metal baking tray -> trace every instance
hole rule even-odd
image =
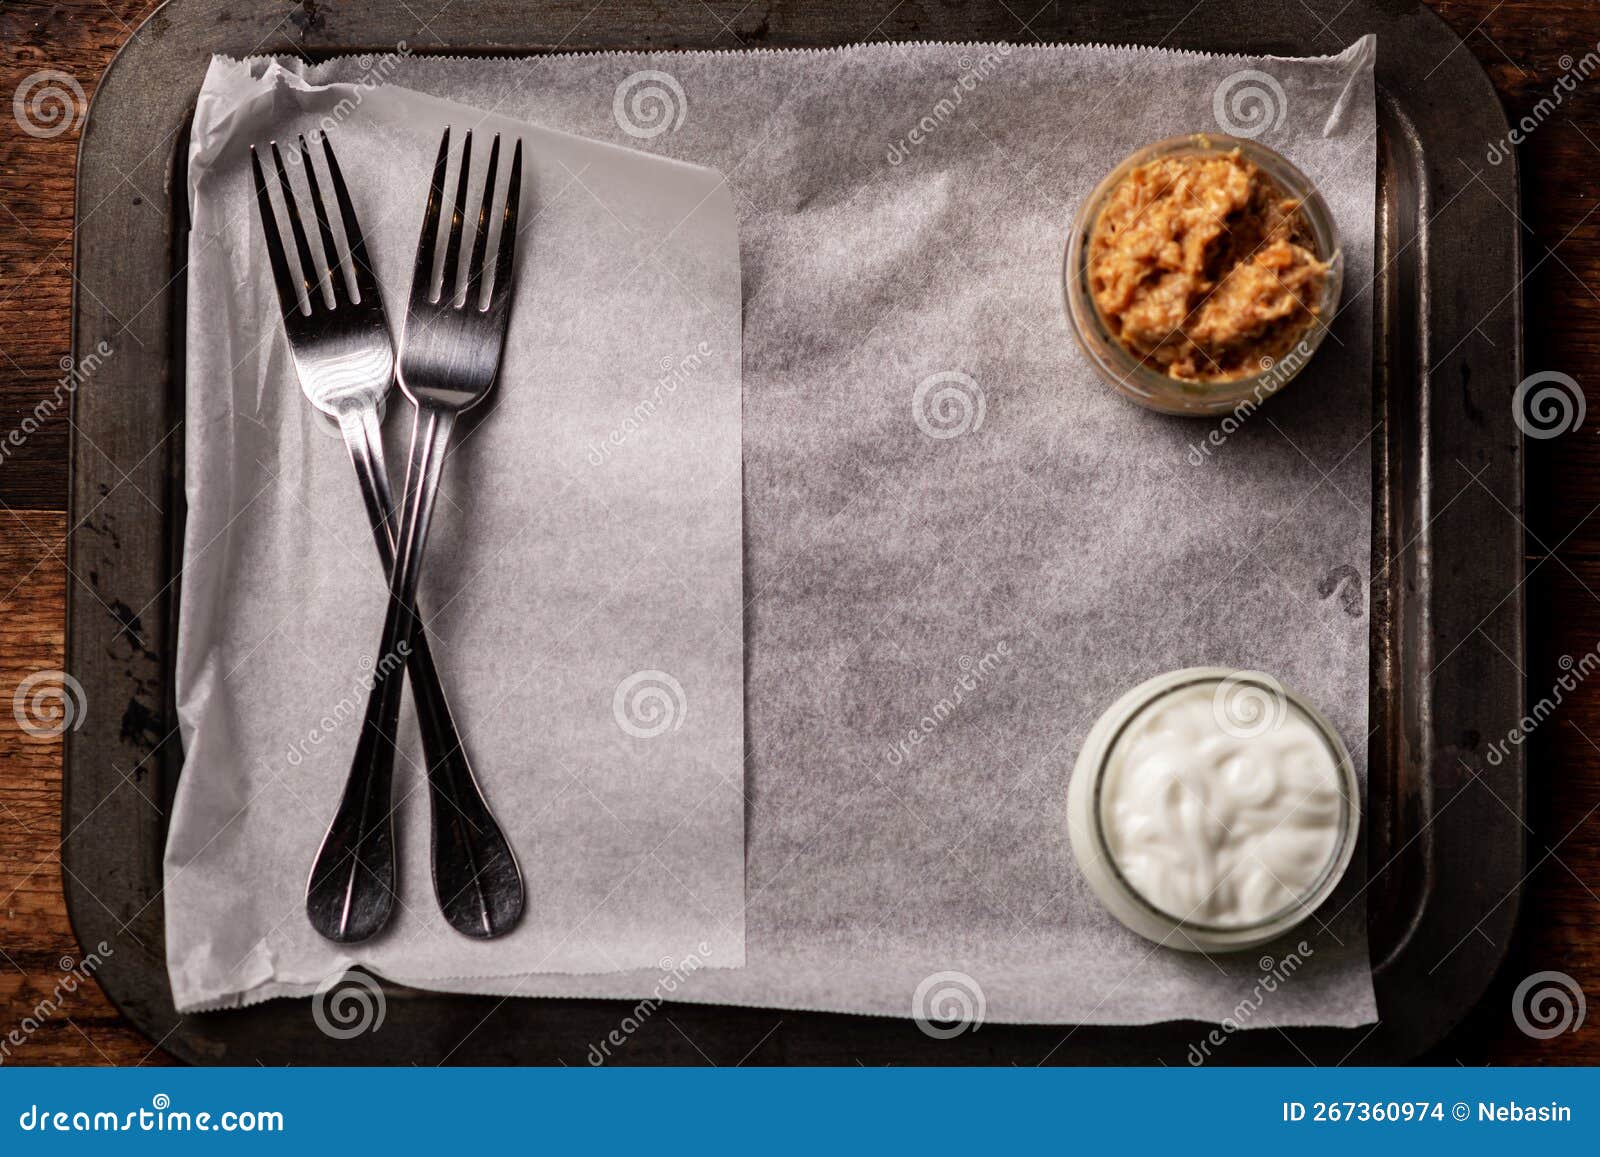
[[[1436,1043],[1482,994],[1512,937],[1524,864],[1522,748],[1492,767],[1474,751],[1511,731],[1523,711],[1522,448],[1510,401],[1521,375],[1520,260],[1515,165],[1474,163],[1509,127],[1488,79],[1454,35],[1416,0],[1354,0],[1329,24],[1299,0],[1248,0],[1221,10],[1189,1],[1049,5],[1026,23],[1003,4],[970,11],[941,2],[679,5],[617,0],[591,15],[587,0],[291,4],[221,0],[169,0],[138,29],[101,81],[82,138],[78,168],[74,353],[107,340],[117,351],[75,395],[67,662],[94,708],[66,746],[62,851],[67,903],[80,942],[113,947],[96,977],[123,1015],[169,1053],[185,1061],[224,1063],[584,1063],[588,1045],[614,1029],[625,1006],[615,1001],[475,998],[389,987],[382,1031],[336,1041],[317,1029],[305,1002],[274,1001],[243,1010],[182,1016],[173,1010],[164,962],[161,860],[167,814],[181,763],[172,684],[183,502],[182,362],[185,231],[182,170],[190,114],[210,54],[297,53],[312,58],[407,47],[456,54],[529,54],[552,49],[802,47],[887,39],[1062,41],[1143,44],[1233,53],[1298,55],[1339,49],[1363,32],[1377,32],[1381,131],[1376,283],[1372,639],[1372,751],[1368,814],[1369,922],[1380,1018],[1375,1028],[1242,1032],[1215,1056],[1220,1063],[1387,1063],[1414,1058]],[[613,1059],[621,1063],[1186,1063],[1187,1047],[1210,1027],[1184,1021],[1144,1027],[989,1026],[949,1039],[930,1039],[909,1020],[677,1004],[645,1022]]]

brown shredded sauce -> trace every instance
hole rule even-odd
[[[1225,383],[1263,371],[1290,352],[1317,321],[1329,267],[1316,253],[1316,243],[1299,201],[1287,196],[1268,174],[1237,151],[1167,156],[1132,169],[1113,190],[1091,231],[1087,272],[1094,303],[1112,336],[1149,366],[1178,380]]]

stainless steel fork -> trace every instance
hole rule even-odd
[[[361,231],[331,143],[323,136],[323,154],[348,249],[339,252],[314,166],[302,136],[298,154],[316,219],[324,263],[316,265],[277,143],[271,146],[274,167],[302,275],[298,281],[292,275],[258,154],[250,151],[258,208],[293,358],[306,398],[338,423],[352,461],[385,573],[392,573],[395,555],[393,503],[381,440],[380,411],[393,379],[394,350]],[[384,652],[388,665],[398,669],[403,654],[410,672],[434,806],[434,881],[447,919],[469,936],[495,935],[512,925],[521,909],[521,885],[509,847],[482,797],[459,737],[422,629],[414,627],[405,644]],[[318,933],[342,943],[363,940],[382,929],[392,911],[396,888],[390,783],[351,779],[318,855],[307,891],[307,913]],[[496,860],[512,864],[512,878],[483,881],[462,866]]]
[[[470,131],[466,135],[443,260],[441,289],[432,291],[451,134],[443,134],[431,182],[419,244],[398,371],[399,385],[415,407],[403,511],[379,656],[387,656],[414,631],[417,581],[447,445],[456,417],[487,395],[498,372],[509,309],[522,165],[521,141],[517,142],[505,194],[491,284],[485,287],[484,269],[495,197],[500,141],[497,135],[491,148],[464,288],[458,285],[472,150]],[[498,921],[521,913],[522,881],[508,844],[502,850],[485,848],[466,862],[452,865],[450,879],[443,878],[446,857],[435,857],[435,885],[447,915],[451,915],[450,890],[458,885],[469,898],[458,914],[463,921],[482,918],[485,936],[505,930]],[[379,660],[350,777],[351,784],[387,784],[392,776],[401,682],[397,671],[383,669]],[[471,814],[443,780],[429,780],[436,796],[434,840],[446,839],[437,819],[454,814],[457,823],[471,822]],[[515,911],[498,909],[495,898],[508,894],[515,881]]]

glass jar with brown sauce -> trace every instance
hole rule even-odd
[[[1213,415],[1264,401],[1300,372],[1322,340],[1337,310],[1343,265],[1331,213],[1309,180],[1280,154],[1255,142],[1211,133],[1163,140],[1131,155],[1101,182],[1081,208],[1067,248],[1064,276],[1067,312],[1072,329],[1090,362],[1109,385],[1138,403],[1169,414]]]

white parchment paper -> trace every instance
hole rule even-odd
[[[602,54],[501,61],[407,58],[385,67],[384,80],[535,123],[721,170],[739,216],[743,278],[746,957],[743,969],[698,969],[672,991],[690,1000],[909,1015],[956,991],[990,1021],[1138,1023],[1182,1017],[1265,1025],[1370,1023],[1375,1013],[1365,938],[1362,857],[1317,919],[1264,950],[1209,959],[1157,948],[1123,929],[1094,900],[1072,862],[1065,825],[1066,785],[1080,741],[1098,713],[1130,684],[1169,668],[1210,663],[1270,670],[1325,709],[1366,769],[1370,504],[1370,386],[1375,122],[1370,38],[1333,59],[1251,59],[1132,49],[885,44],[819,52]],[[1342,233],[1348,289],[1332,335],[1304,375],[1260,412],[1227,424],[1160,417],[1121,401],[1096,380],[1065,329],[1059,281],[1066,238],[1080,200],[1127,152],[1164,136],[1217,128],[1246,132],[1291,157],[1322,189]],[[658,995],[662,973],[651,969],[607,975],[427,978],[430,987],[536,995]],[[350,58],[299,71],[310,81],[361,84],[375,64]],[[590,451],[576,439],[557,451],[576,473]],[[536,719],[520,735],[530,756],[545,743]]]
[[[643,968],[693,955],[708,969],[742,964],[744,887],[738,240],[730,193],[716,172],[521,124],[396,88],[319,87],[260,62],[214,64],[198,107],[192,145],[185,570],[180,627],[179,693],[186,757],[165,859],[169,966],[180,1008],[305,990],[351,961],[421,984],[442,978]],[[428,798],[409,709],[396,773],[402,876],[398,914],[384,937],[346,952],[318,938],[302,915],[304,883],[355,750],[386,589],[343,443],[302,397],[287,351],[253,199],[247,146],[325,128],[334,140],[394,324],[402,320],[431,165],[444,125],[475,129],[479,181],[494,132],[523,139],[526,155],[518,282],[497,392],[455,436],[423,573],[421,607],[462,738],[526,877],[527,915],[511,936],[488,945],[458,936],[439,915],[429,875]],[[396,392],[389,405],[390,462],[401,468],[411,409]]]

